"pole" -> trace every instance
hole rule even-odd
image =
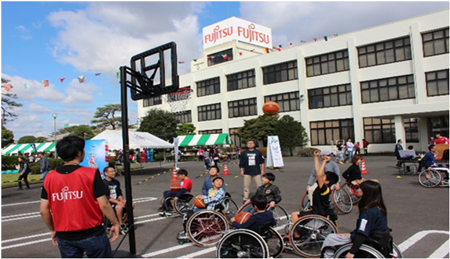
[[[56,146],[56,116],[57,118],[56,114],[57,113],[53,114],[54,120],[54,140]],[[57,153],[56,147],[55,149],[55,159],[56,159],[58,158]]]
[[[129,235],[129,244],[130,254],[136,255],[136,245],[134,223],[134,217],[132,205],[132,196],[131,177],[130,172],[129,149],[129,143],[128,120],[127,95],[126,74],[126,70],[123,65],[120,69],[121,92],[122,124],[123,153],[124,157],[124,167],[125,189],[126,197],[127,201],[126,206],[128,216],[129,230],[128,237]]]

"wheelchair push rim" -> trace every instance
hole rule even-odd
[[[223,237],[217,244],[216,254],[216,258],[270,258],[269,249],[267,244],[262,237],[255,232],[251,230],[245,229],[238,229],[226,233]]]
[[[210,210],[202,210],[193,214],[189,219],[186,225],[186,232],[190,240],[195,244],[201,247],[208,247],[216,245],[223,236],[229,229],[229,224],[227,219],[223,214],[216,211]]]

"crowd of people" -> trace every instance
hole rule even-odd
[[[356,142],[356,144],[352,143],[352,139],[348,139],[344,144],[341,140],[337,141],[336,146],[336,162],[342,164],[347,163],[351,163],[348,161],[351,161],[353,156],[356,155],[360,155],[361,153],[361,146],[360,142]],[[362,139],[362,146],[364,154],[364,155],[368,155],[368,149],[369,143],[366,139]]]

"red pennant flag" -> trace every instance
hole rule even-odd
[[[269,49],[268,48],[264,48],[264,52],[267,53],[269,53]]]
[[[62,83],[65,79],[66,78],[59,78]]]
[[[209,56],[208,59],[208,60],[212,60],[213,56]]]
[[[281,47],[278,47],[278,51],[281,51],[282,50]]]
[[[79,82],[80,83],[84,83],[85,81],[85,77],[83,76],[78,76]]]
[[[239,52],[239,55],[242,56],[244,54],[241,52]]]
[[[4,88],[9,92],[11,89],[11,85],[7,84],[9,85],[2,85],[3,89]]]
[[[313,38],[314,41],[317,41],[317,38]]]
[[[291,43],[289,43],[290,46],[294,46],[293,45],[292,41]]]
[[[222,56],[225,61],[228,57],[227,54],[226,54]]]
[[[42,80],[42,84],[43,82],[44,87],[48,87],[49,85],[49,81],[47,80]]]

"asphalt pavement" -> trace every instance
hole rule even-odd
[[[417,258],[429,257],[448,258],[449,250],[449,187],[428,189],[419,185],[416,175],[403,175],[399,179],[395,157],[378,155],[364,157],[369,175],[363,175],[367,179],[377,179],[382,185],[384,197],[388,212],[389,227],[393,229],[394,241],[403,252],[404,257]],[[134,211],[136,230],[136,255],[129,254],[130,248],[128,236],[120,243],[122,235],[112,245],[113,250],[117,249],[116,257],[156,257],[161,258],[192,257],[207,258],[214,257],[214,248],[203,248],[195,246],[190,243],[179,245],[175,234],[182,229],[181,217],[164,218],[159,216],[157,210],[160,206],[160,198],[164,190],[168,189],[171,183],[173,163],[162,164],[158,163],[143,164],[146,169],[132,172],[132,194],[136,207]],[[2,188],[2,236],[1,249],[2,257],[15,258],[25,258],[60,257],[59,250],[51,244],[49,232],[39,215],[39,204],[41,183],[35,183],[30,190],[17,191],[17,188]],[[284,168],[276,169],[266,168],[266,172],[273,172],[276,176],[275,184],[280,188],[283,199],[280,204],[290,213],[298,210],[313,164],[312,157],[284,157]],[[243,180],[240,176],[236,159],[227,164],[230,175],[224,177],[227,190],[238,205],[242,205]],[[207,176],[202,162],[180,162],[177,167],[187,169],[193,182],[193,194],[200,194],[203,181]],[[355,228],[358,211],[355,207],[349,215],[339,215],[338,223],[340,233],[349,232]],[[281,253],[281,258],[295,258],[300,257],[292,252]],[[124,194],[125,183],[123,175],[116,178],[121,182]],[[351,165],[348,164],[339,165],[342,172]],[[223,172],[223,163],[220,163],[221,175]],[[257,190],[253,184],[252,189]]]

